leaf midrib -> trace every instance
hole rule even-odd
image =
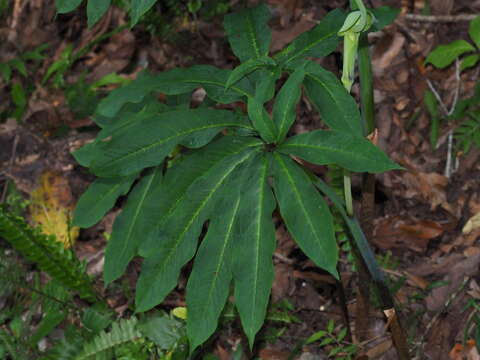
[[[265,159],[263,159],[263,166],[260,179],[259,178],[260,184],[259,207],[257,224],[255,244],[256,261],[255,262],[255,273],[253,289],[253,303],[256,305],[251,308],[250,318],[251,316],[251,322],[253,323],[255,319],[255,311],[257,308],[257,288],[259,268],[260,257],[260,253],[259,249],[260,245],[261,229],[262,219],[264,200],[265,184],[264,182],[267,169],[267,165]]]
[[[148,151],[152,148],[156,147],[161,146],[176,138],[191,134],[192,133],[208,129],[219,127],[224,127],[233,126],[251,129],[253,128],[247,124],[243,124],[239,122],[230,122],[232,123],[211,124],[200,127],[195,128],[191,128],[185,131],[177,133],[173,135],[154,142],[150,144],[140,148],[132,152],[126,154],[113,160],[108,160],[106,164],[102,164],[92,167],[99,169],[106,165],[109,167],[116,163],[121,162],[128,158]]]
[[[219,256],[219,260],[217,263],[215,274],[208,292],[207,300],[205,303],[205,308],[208,308],[208,306],[211,302],[212,295],[213,293],[213,289],[216,288],[220,272],[221,265],[225,262],[224,256],[228,245],[231,239],[231,235],[233,230],[233,224],[235,223],[236,217],[239,207],[240,201],[240,197],[238,197],[235,206],[235,208],[232,214],[231,220],[228,225],[227,230],[221,251]]]
[[[281,151],[286,148],[290,147],[303,148],[309,148],[323,151],[327,152],[340,153],[344,155],[351,156],[357,159],[365,161],[370,161],[372,160],[367,157],[362,156],[362,153],[360,153],[349,151],[339,148],[335,148],[317,145],[307,144],[303,143],[299,144],[293,143],[285,143],[278,149]]]
[[[121,254],[123,255],[127,247],[127,243],[133,231],[134,225],[136,222],[139,214],[142,208],[142,206],[146,198],[147,193],[148,193],[153,182],[154,181],[157,174],[155,173],[154,173],[151,178],[145,189],[145,191],[143,192],[137,207],[134,214],[132,222],[131,222],[127,232],[126,239],[124,242],[123,246],[120,253]]]
[[[297,200],[304,214],[304,217],[315,236],[316,241],[321,249],[325,252],[325,249],[319,236],[317,231],[314,226],[309,215],[309,214],[304,205],[295,183],[283,161],[280,156],[276,153],[277,160],[281,166],[283,171],[286,175],[287,179],[295,193]]]

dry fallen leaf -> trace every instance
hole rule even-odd
[[[467,235],[472,232],[472,231],[477,229],[480,228],[480,212],[470,218],[464,226],[462,230],[463,234]]]
[[[379,220],[375,227],[373,241],[375,245],[385,250],[393,248],[408,248],[417,252],[424,252],[428,246],[429,240],[437,237],[443,234],[444,230],[443,226],[436,222],[428,220],[419,220],[406,216],[394,216],[392,217],[386,217]]]
[[[31,202],[29,208],[31,216],[31,221],[36,225],[40,225],[44,234],[51,235],[55,235],[57,240],[63,243],[67,247],[72,246],[79,234],[79,227],[70,227],[69,223],[73,213],[73,199],[67,179],[58,174],[46,171],[40,178],[40,185],[31,193]]]

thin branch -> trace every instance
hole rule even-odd
[[[457,22],[470,21],[476,18],[479,14],[469,14],[447,15],[431,15],[409,14],[405,14],[405,19],[409,21],[425,22],[442,23],[448,23]]]

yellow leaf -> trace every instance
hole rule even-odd
[[[31,193],[31,202],[29,208],[31,216],[31,221],[36,225],[40,225],[44,234],[51,235],[55,235],[57,240],[63,243],[66,248],[73,245],[79,234],[79,227],[70,227],[70,223],[73,213],[73,199],[67,179],[60,175],[53,172],[45,172],[40,178],[40,185]]]
[[[176,317],[182,319],[182,320],[186,320],[187,318],[187,311],[186,307],[177,307],[172,310],[172,314]]]

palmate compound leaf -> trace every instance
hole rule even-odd
[[[255,336],[263,324],[269,300],[274,274],[272,256],[275,249],[275,229],[272,219],[272,213],[276,206],[273,194],[268,184],[268,159],[262,154],[252,160],[240,177],[241,191],[240,189],[241,199],[237,221],[235,225],[235,234],[233,268],[235,303],[239,313],[243,328],[249,340],[251,348],[253,345]]]
[[[338,31],[342,26],[345,19],[345,15],[342,11],[337,9],[329,13],[321,20],[319,24],[312,29],[300,35],[288,45],[284,49],[274,56],[274,59],[279,63],[283,65],[288,65],[298,60],[302,60],[306,57],[323,57],[328,55],[335,50],[339,42]]]
[[[147,208],[144,206],[151,196],[155,189],[161,185],[162,179],[162,167],[158,166],[149,170],[148,174],[141,179],[135,186],[130,194],[127,202],[119,216],[115,220],[110,238],[105,251],[104,280],[106,285],[122,275],[127,265],[136,254],[138,249],[139,244],[145,235],[145,229],[148,228],[148,216],[146,213]]]
[[[242,63],[252,58],[259,58],[268,55],[271,39],[271,31],[267,24],[270,17],[270,12],[268,8],[264,3],[252,8],[248,8],[233,14],[226,15],[224,19],[224,27],[231,47],[234,53]]]
[[[232,256],[233,242],[235,237],[234,226],[238,213],[240,202],[240,194],[237,188],[232,188],[229,183],[219,195],[220,199],[215,205],[215,210],[210,221],[207,233],[200,246],[195,258],[193,269],[189,278],[186,290],[186,299],[188,312],[187,323],[187,334],[190,341],[191,353],[198,346],[206,341],[216,329],[219,317],[224,307],[229,293],[232,276]]]
[[[286,156],[275,152],[273,154],[272,165],[274,176],[274,185],[275,195],[278,202],[281,214],[289,232],[306,255],[319,266],[338,278],[336,267],[338,259],[338,249],[334,232],[333,219],[327,204],[305,172],[293,160]]]
[[[176,285],[181,267],[193,257],[196,249],[197,239],[204,222],[210,217],[216,195],[235,168],[257,154],[260,149],[261,143],[257,142],[258,146],[248,146],[244,151],[226,157],[210,168],[205,174],[194,181],[189,187],[185,195],[178,199],[175,207],[170,209],[168,213],[162,220],[157,236],[153,243],[156,249],[153,253],[152,246],[143,251],[148,255],[143,264],[141,274],[137,284],[136,301],[136,311],[145,311],[160,303],[164,298]],[[259,141],[252,138],[252,142]]]
[[[145,211],[148,220],[144,229],[144,238],[139,249],[139,254],[143,257],[149,257],[155,254],[158,249],[158,239],[156,230],[163,226],[163,222],[167,220],[171,214],[187,195],[187,191],[190,186],[196,179],[207,176],[212,170],[228,158],[237,156],[249,149],[258,147],[263,144],[261,140],[251,137],[225,136],[211,143],[207,146],[190,154],[185,155],[175,162],[172,167],[168,169],[161,185],[155,189],[149,198],[145,203],[146,210]]]
[[[148,257],[156,253],[158,249],[156,229],[168,218],[170,213],[181,203],[186,196],[186,192],[190,185],[197,179],[208,174],[210,170],[226,158],[235,156],[248,149],[259,146],[263,143],[259,139],[244,137],[226,136],[191,154],[185,155],[175,162],[160,182],[160,167],[150,170],[149,174],[137,184],[129,197],[126,207],[116,220],[114,224],[111,238],[106,250],[104,278],[106,284],[110,283],[121,275],[131,258],[138,253],[142,256]],[[114,248],[114,244],[123,250],[119,254],[119,250]],[[138,213],[136,217],[131,213]]]
[[[297,156],[303,159],[318,165],[336,164],[351,171],[376,173],[402,168],[391,160],[388,157],[384,152],[365,138],[350,135],[346,133],[332,130],[316,130],[309,132],[294,136],[290,138],[280,146],[278,147],[278,151],[282,153]]]
[[[78,226],[83,228],[87,228],[92,226],[102,219],[105,214],[112,208],[118,198],[127,193],[138,174],[135,174],[124,177],[110,178],[99,178],[95,180],[81,196],[76,206],[73,217],[72,226]]]
[[[104,177],[124,176],[148,167],[160,164],[178,143],[193,142],[199,135],[202,139],[206,136],[211,138],[214,134],[227,127],[239,127],[251,129],[251,125],[245,117],[231,111],[200,108],[198,109],[180,110],[165,112],[137,121],[126,130],[115,133],[110,140],[99,143],[99,155],[91,162],[91,169],[97,176]]]
[[[113,91],[104,99],[100,103],[96,111],[98,115],[104,116],[109,118],[115,116],[120,109],[127,103],[139,103],[148,95],[153,92],[159,92],[168,95],[176,95],[188,93],[197,88],[204,88],[208,97],[217,102],[222,103],[232,103],[253,95],[253,89],[248,79],[241,79],[225,91],[225,87],[228,79],[232,71],[218,68],[207,65],[197,65],[189,68],[178,68],[158,74],[151,74],[147,72],[143,72],[133,81],[128,84]]]
[[[319,64],[310,61],[305,66],[306,76],[305,74],[304,86],[308,97],[317,110],[320,114],[323,121],[332,129],[348,133],[362,137],[361,119],[359,110],[355,101],[351,95],[347,92],[338,78],[332,73],[322,68]]]

